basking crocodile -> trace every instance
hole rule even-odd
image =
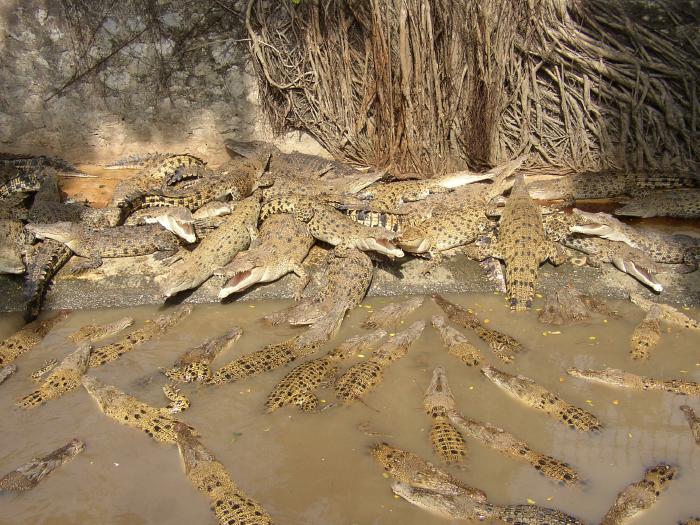
[[[77,256],[87,258],[87,261],[73,268],[74,273],[89,269],[99,268],[102,264],[102,258],[128,257],[152,254],[158,252],[162,255],[171,255],[178,249],[179,245],[176,236],[159,225],[127,226],[119,226],[102,229],[91,229],[79,224],[67,222],[59,222],[51,224],[33,224],[27,226],[27,230],[40,239],[50,239],[63,243]]]
[[[210,498],[212,508],[218,520],[221,525],[272,525],[272,519],[258,502],[246,495],[233,481],[222,463],[202,444],[196,431],[184,423],[176,422],[174,425],[175,439],[184,468],[185,474],[197,490],[206,494]]]
[[[403,233],[404,228],[413,225],[420,220],[429,217],[430,213],[425,216],[393,212],[374,211],[350,206],[339,206],[338,209],[351,220],[368,227],[377,227],[385,229],[400,235]]]
[[[45,155],[19,154],[2,152],[0,155],[0,167],[4,168],[8,167],[12,167],[19,170],[33,170],[48,167],[52,168],[66,174],[86,175],[78,170],[73,164],[63,159]]]
[[[12,364],[0,367],[0,384],[1,384],[17,371],[17,367],[13,364]]]
[[[145,224],[159,224],[176,235],[187,243],[193,243],[197,241],[196,219],[192,213],[188,208],[180,206],[171,206],[163,208],[144,208],[136,211],[128,216],[124,224],[130,226]]]
[[[627,172],[587,172],[558,177],[554,179],[531,182],[527,185],[531,196],[536,199],[545,200],[563,200],[568,203],[578,200],[616,198],[614,197],[643,195],[653,190],[675,188],[691,188],[700,186],[700,178],[691,174],[680,176],[676,173],[658,172],[645,172],[641,173]]]
[[[78,330],[69,335],[68,339],[77,344],[85,341],[94,343],[110,337],[119,333],[125,329],[133,325],[134,319],[130,317],[123,317],[113,322],[100,325],[92,324],[83,326]]]
[[[25,319],[31,321],[37,318],[41,310],[45,295],[54,276],[66,263],[72,255],[71,249],[59,242],[47,239],[34,245],[28,247],[27,256],[27,271],[25,277],[23,293],[26,302]]]
[[[305,363],[296,367],[279,382],[268,396],[265,406],[267,414],[288,404],[294,404],[300,409],[306,411],[313,411],[317,409],[319,401],[314,392],[322,384],[331,380],[337,373],[338,369],[336,365],[341,361],[359,353],[368,351],[381,339],[387,334],[381,329],[369,334],[354,336],[329,352],[324,356]]]
[[[490,348],[497,357],[506,363],[512,362],[514,355],[525,350],[518,341],[511,337],[495,330],[485,328],[472,311],[459,305],[450,302],[438,294],[433,294],[432,296],[437,305],[444,311],[449,319],[456,324],[474,331]]]
[[[436,329],[440,336],[445,347],[447,347],[449,353],[461,360],[468,366],[476,366],[482,361],[483,357],[477,348],[464,336],[457,330],[446,323],[444,317],[435,315],[431,318],[432,326]]]
[[[36,407],[50,400],[58,398],[80,386],[80,380],[87,370],[91,347],[89,343],[82,343],[78,348],[66,356],[51,372],[39,388],[35,391],[19,400],[16,405],[23,409],[28,409]]]
[[[371,357],[351,367],[335,382],[334,389],[337,397],[347,404],[359,399],[365,395],[382,381],[385,368],[395,361],[405,356],[410,346],[421,334],[425,326],[425,321],[416,321],[406,329],[388,338],[386,342],[375,351]]]
[[[52,316],[43,320],[33,321],[27,324],[16,333],[0,342],[0,366],[7,365],[19,357],[39,344],[55,325],[67,318],[70,313],[69,311],[61,311]]]
[[[415,488],[432,491],[445,495],[464,495],[478,502],[486,502],[486,495],[483,491],[469,486],[445,472],[439,469],[429,462],[415,454],[392,446],[386,443],[377,443],[370,448],[370,454],[384,469],[389,475],[399,482]]]
[[[686,405],[682,405],[678,408],[682,411],[686,418],[690,427],[691,432],[696,443],[696,444],[700,445],[700,419],[695,412],[690,406]]]
[[[0,478],[0,493],[7,491],[19,492],[32,489],[42,480],[57,468],[71,460],[85,449],[85,443],[78,439],[72,439],[69,443],[53,451],[45,456],[33,459],[11,472]]]
[[[254,195],[240,202],[230,215],[225,216],[225,221],[215,230],[203,239],[193,251],[179,254],[181,259],[168,273],[158,276],[155,280],[162,290],[165,297],[170,297],[181,291],[197,287],[212,276],[216,269],[229,263],[240,252],[246,249],[257,236],[256,228],[260,209],[258,196]]]
[[[423,405],[426,412],[434,420],[430,432],[430,437],[434,451],[440,458],[448,464],[460,463],[464,461],[467,451],[466,443],[463,436],[453,425],[446,414],[455,408],[455,403],[443,368],[439,367],[433,371],[432,379],[425,393]]]
[[[538,316],[539,321],[546,324],[561,325],[579,321],[588,320],[591,318],[591,312],[596,312],[605,316],[615,318],[619,317],[617,313],[613,311],[603,302],[581,292],[574,287],[572,283],[567,283],[564,287],[553,291],[545,297],[545,304]]]
[[[662,380],[638,375],[623,371],[618,369],[608,368],[597,370],[590,369],[584,370],[573,367],[566,370],[571,376],[602,384],[613,387],[640,390],[659,390],[679,395],[696,396],[700,396],[700,384],[695,382],[677,379],[667,380]]]
[[[371,312],[361,325],[366,328],[381,328],[388,329],[393,328],[405,317],[422,306],[424,298],[419,296],[398,302],[391,303],[375,311]]]
[[[177,443],[176,425],[180,422],[171,416],[172,412],[170,408],[155,408],[127,394],[115,387],[107,384],[89,375],[83,375],[82,384],[95,401],[102,412],[121,424],[133,427],[143,431],[157,441],[168,443]]]
[[[297,220],[290,214],[276,214],[263,221],[259,231],[259,245],[237,255],[230,264],[214,271],[216,275],[223,275],[228,279],[219,292],[219,298],[224,298],[232,294],[246,289],[256,283],[275,281],[291,271],[299,277],[295,292],[295,298],[301,298],[301,293],[308,283],[309,277],[301,264],[314,242],[305,224]]]
[[[51,370],[52,371],[58,364],[58,360],[54,358],[50,358],[52,359],[45,360],[41,367],[36,370],[30,375],[30,379],[34,382],[41,383]]]
[[[512,505],[501,507],[486,502],[476,501],[467,495],[450,495],[415,487],[401,482],[396,482],[391,485],[394,494],[427,511],[450,520],[469,521],[499,520],[498,522],[514,525],[582,525],[581,521],[557,510],[531,505]]]
[[[145,322],[144,326],[127,334],[123,339],[108,345],[93,350],[90,356],[89,365],[91,369],[108,363],[117,359],[127,352],[134,350],[136,346],[157,336],[166,332],[191,313],[194,308],[190,305],[184,305],[168,313],[162,315],[153,321],[149,320]]]
[[[661,319],[664,321],[677,326],[696,330],[700,330],[700,323],[673,307],[667,304],[657,303],[643,297],[642,295],[634,293],[630,293],[630,300],[636,305],[648,312],[655,306],[659,308],[661,313]]]
[[[619,493],[613,505],[602,519],[599,525],[623,525],[629,523],[640,514],[654,505],[662,492],[667,489],[669,483],[677,473],[677,469],[669,465],[661,463],[646,470],[643,478],[639,481],[631,484]]]
[[[87,178],[94,178],[94,175],[88,175],[79,171],[73,166],[61,159],[45,156],[17,155],[0,153],[0,200],[18,193],[36,192],[46,176],[60,174],[64,176]]]
[[[649,358],[651,351],[658,343],[661,337],[660,322],[661,312],[657,305],[654,305],[649,311],[642,321],[636,326],[631,336],[630,343],[631,348],[630,353],[632,359],[639,360],[644,360]]]
[[[497,386],[512,397],[531,407],[541,411],[564,423],[573,429],[584,431],[600,431],[603,427],[599,420],[592,414],[582,409],[568,403],[536,383],[531,379],[521,375],[515,376],[498,370],[490,366],[482,367],[482,373]]]
[[[134,154],[123,157],[102,166],[105,169],[111,170],[128,169],[135,169],[142,170],[156,165],[170,158],[177,157],[178,154],[167,152],[148,152],[150,153],[138,154]]]
[[[160,369],[167,377],[173,381],[181,383],[187,383],[195,381],[203,382],[209,380],[211,376],[210,364],[220,353],[229,348],[241,337],[242,331],[239,327],[235,326],[220,337],[210,338],[205,341],[201,344],[188,350],[177,359],[172,368],[166,369]]]
[[[24,227],[21,221],[9,218],[0,218],[0,237],[3,241],[0,244],[0,273],[17,274],[23,274],[25,271],[25,265],[23,259],[23,247],[26,241],[24,231]]]
[[[625,203],[623,207],[616,209],[613,213],[616,215],[646,218],[658,216],[663,216],[683,218],[700,218],[700,189],[672,189],[652,193],[632,200]]]

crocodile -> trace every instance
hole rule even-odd
[[[196,431],[191,427],[180,422],[174,422],[174,428],[175,440],[182,462],[186,476],[198,491],[205,493],[210,499],[212,509],[221,525],[272,525],[272,519],[259,503],[245,494],[233,481],[223,464],[215,458],[212,452],[203,445]]]
[[[421,307],[424,301],[423,297],[418,296],[407,299],[400,302],[395,302],[387,305],[379,310],[371,312],[362,324],[363,328],[382,328],[387,329],[394,328],[402,319]]]
[[[55,325],[67,318],[71,311],[63,310],[46,319],[33,321],[27,324],[14,334],[0,342],[0,366],[8,365],[13,361],[42,342],[42,341]]]
[[[690,519],[680,522],[678,522],[678,525],[700,525],[700,518],[690,518]]]
[[[645,172],[641,173],[627,172],[587,172],[558,177],[554,179],[531,182],[527,185],[532,198],[543,200],[563,200],[567,203],[571,203],[576,200],[601,199],[643,195],[655,189],[691,188],[700,186],[700,178],[693,174],[689,174],[680,176],[676,173],[658,172]]]
[[[0,155],[0,167],[4,168],[9,167],[26,171],[49,167],[66,174],[72,174],[85,176],[86,174],[82,173],[71,163],[61,158],[45,155],[19,154],[2,152]]]
[[[24,410],[34,408],[50,400],[58,398],[80,386],[80,378],[84,375],[88,368],[88,362],[92,346],[88,343],[82,343],[78,348],[66,356],[50,373],[38,389],[18,401],[16,405]]]
[[[78,439],[72,439],[69,443],[61,447],[42,457],[34,458],[27,463],[0,478],[0,493],[7,492],[19,492],[32,489],[48,475],[62,465],[69,462],[85,449],[85,443]]]
[[[495,355],[505,363],[509,363],[513,361],[514,355],[524,351],[523,346],[515,339],[507,335],[492,329],[486,328],[478,319],[472,311],[459,305],[450,302],[438,294],[433,294],[432,296],[437,305],[445,312],[448,318],[454,323],[460,326],[473,330],[477,335],[481,339],[487,344]]]
[[[115,335],[133,325],[134,319],[130,317],[123,317],[113,322],[100,325],[95,324],[91,324],[83,326],[78,330],[67,336],[69,340],[76,344],[86,341],[92,343],[100,341]]]
[[[661,319],[666,322],[678,326],[695,330],[700,330],[700,323],[673,307],[667,304],[657,303],[645,298],[641,295],[636,293],[630,293],[630,300],[636,305],[648,312],[655,306],[658,307],[661,313]]]
[[[432,418],[433,422],[430,432],[431,443],[436,454],[447,464],[463,463],[467,452],[467,447],[463,436],[449,420],[447,413],[455,408],[455,402],[451,392],[444,368],[438,367],[433,372],[432,378],[424,397],[423,405],[426,412]]]
[[[4,366],[0,367],[0,384],[1,384],[16,372],[17,368],[14,364]]]
[[[203,239],[193,251],[180,254],[180,262],[167,273],[158,276],[155,280],[166,298],[174,295],[179,292],[197,287],[212,276],[216,269],[229,263],[240,252],[246,249],[257,236],[256,228],[260,209],[258,195],[254,195],[240,202],[230,215],[225,216],[225,221],[215,230]]]
[[[618,494],[614,503],[602,519],[599,525],[623,525],[629,523],[636,517],[653,506],[659,498],[660,494],[666,490],[670,481],[677,475],[677,469],[663,462],[646,470],[641,480],[631,484]]]
[[[448,325],[442,316],[435,315],[431,318],[432,326],[436,329],[440,336],[444,346],[447,347],[448,352],[462,361],[468,366],[476,366],[480,364],[483,359],[483,357],[479,351],[467,338],[454,328]]]
[[[700,384],[695,382],[677,379],[667,380],[663,380],[634,374],[617,369],[609,368],[598,370],[589,369],[584,370],[572,367],[567,369],[567,373],[572,376],[590,381],[617,388],[623,388],[637,390],[656,390],[663,391],[679,395],[694,396],[700,396]]]
[[[631,350],[630,351],[631,358],[635,360],[644,360],[649,358],[651,351],[658,343],[661,337],[660,324],[661,311],[655,304],[643,319],[635,328],[631,336],[630,343]]]
[[[48,239],[30,246],[27,251],[27,270],[24,282],[23,294],[26,302],[25,313],[25,320],[31,321],[37,318],[41,310],[44,298],[51,282],[56,273],[65,265],[72,255],[71,250],[66,246],[56,241]]]
[[[59,159],[43,156],[16,156],[4,154],[0,154],[0,200],[21,193],[36,192],[40,187],[42,182],[46,176],[61,174],[62,176],[86,178],[95,178],[95,176],[83,173]]]
[[[700,218],[700,189],[684,189],[682,190],[672,189],[652,193],[648,195],[634,199],[625,203],[625,205],[614,210],[614,215],[646,218],[660,216],[683,218]]]
[[[283,176],[273,173],[264,174],[260,181],[264,200],[288,194],[296,194],[305,195],[328,203],[347,204],[361,206],[363,202],[352,195],[378,180],[382,175],[378,173],[371,173],[367,174],[359,173],[329,180],[301,175]]]
[[[420,220],[429,217],[430,215],[411,215],[404,213],[375,211],[344,205],[336,208],[353,221],[368,227],[378,227],[383,228],[399,235],[403,234],[403,229],[414,224]]]
[[[563,287],[555,290],[546,296],[545,301],[545,305],[538,315],[539,321],[546,324],[561,325],[568,324],[579,321],[590,320],[592,311],[613,318],[618,318],[619,316],[616,312],[610,309],[607,304],[577,290],[572,283],[568,283]]]
[[[142,170],[155,165],[169,158],[177,156],[178,154],[167,152],[151,152],[143,154],[133,154],[115,160],[102,166],[103,168],[108,170],[131,169],[135,169]]]
[[[97,404],[101,412],[110,417],[119,423],[142,430],[156,441],[173,444],[177,442],[176,425],[179,421],[172,417],[172,411],[168,408],[156,408],[137,399],[127,394],[115,387],[104,383],[91,375],[84,375],[81,380],[84,387]]]
[[[700,445],[700,419],[695,412],[690,406],[686,405],[681,405],[679,408],[683,413],[687,421],[696,444]]]
[[[297,220],[290,214],[278,214],[270,217],[262,223],[259,230],[258,245],[237,255],[230,264],[215,271],[215,275],[223,275],[227,278],[218,295],[220,299],[246,289],[254,284],[275,281],[291,271],[299,277],[295,290],[295,298],[299,299],[303,290],[309,282],[309,277],[301,264],[314,242],[305,224]]]
[[[144,326],[127,334],[124,338],[111,344],[94,349],[90,356],[89,364],[90,368],[95,368],[118,359],[122,355],[135,349],[136,346],[157,336],[164,333],[177,324],[191,313],[194,308],[190,305],[184,305],[168,313],[164,314],[152,321],[147,319]]]
[[[84,263],[74,266],[72,270],[75,273],[90,269],[99,268],[102,264],[102,258],[129,257],[152,254],[158,252],[162,255],[173,254],[179,246],[176,236],[159,225],[127,226],[119,226],[102,229],[92,229],[79,224],[67,222],[58,222],[50,224],[36,224],[28,225],[26,229],[38,238],[55,240],[64,244],[76,255],[88,259]]]
[[[129,226],[145,224],[153,224],[158,223],[164,228],[173,233],[186,242],[191,244],[197,241],[197,231],[195,227],[196,221],[193,214],[188,208],[180,206],[172,206],[163,208],[144,208],[136,211],[128,216],[124,224]]]
[[[405,356],[410,346],[421,334],[425,326],[425,321],[416,321],[406,329],[388,338],[386,342],[373,353],[371,357],[351,367],[341,376],[337,380],[334,385],[335,395],[346,404],[362,398],[382,381],[385,368],[395,361]]]
[[[401,482],[396,482],[391,485],[394,494],[427,511],[450,520],[470,521],[498,520],[498,522],[514,525],[582,525],[581,521],[560,511],[533,505],[520,505],[498,506],[485,502],[476,501],[467,495],[449,495],[434,491],[417,488]]]
[[[370,446],[370,453],[377,463],[392,477],[398,482],[405,484],[411,487],[431,491],[445,495],[464,495],[477,502],[486,502],[486,495],[482,490],[468,486],[448,473],[439,469],[429,462],[416,454],[392,446],[387,443],[383,442]]]
[[[563,400],[531,379],[521,375],[515,376],[498,370],[490,366],[482,367],[482,373],[497,386],[512,397],[533,408],[541,411],[553,417],[573,429],[584,431],[600,431],[604,426],[594,415]]]
[[[30,375],[30,379],[34,382],[41,383],[48,374],[50,372],[55,369],[58,364],[58,360],[54,358],[50,358],[52,359],[45,360],[41,367],[36,370]]]
[[[335,377],[338,370],[337,363],[359,353],[367,351],[386,335],[385,330],[379,329],[369,334],[354,336],[330,351],[324,356],[305,363],[296,367],[283,378],[274,388],[269,395],[265,404],[266,412],[270,413],[288,404],[292,404],[304,411],[315,411],[318,407],[319,401],[314,392],[319,386]]]
[[[160,369],[161,372],[173,381],[180,383],[199,382],[208,381],[211,377],[210,363],[222,352],[230,348],[241,336],[243,332],[239,327],[235,326],[221,336],[214,338],[209,338],[202,343],[188,350],[180,356],[171,368],[167,369]]]
[[[0,243],[0,273],[15,274],[23,274],[25,271],[25,265],[23,259],[23,247],[26,242],[23,223],[18,220],[7,218],[0,218],[0,238],[2,238],[2,243]]]

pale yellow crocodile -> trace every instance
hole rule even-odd
[[[76,344],[86,341],[92,343],[97,342],[117,334],[134,324],[134,319],[130,317],[125,317],[113,322],[100,325],[94,324],[85,325],[75,332],[68,336],[69,340]]]
[[[545,413],[564,423],[573,429],[584,431],[599,431],[604,427],[599,420],[592,414],[580,408],[568,403],[535,382],[531,379],[521,375],[515,376],[498,370],[490,366],[482,367],[482,373],[497,386],[514,398],[529,406]]]
[[[11,364],[4,366],[0,366],[0,385],[5,381],[17,371],[17,365]]]
[[[681,405],[680,409],[686,417],[687,421],[696,444],[700,445],[700,419],[695,412],[690,406],[686,405]]]
[[[694,319],[689,317],[675,308],[667,304],[657,303],[645,298],[641,295],[636,293],[630,293],[630,300],[636,305],[648,312],[655,304],[660,310],[662,320],[671,324],[678,326],[695,330],[700,330],[700,323]]]
[[[455,408],[455,403],[443,368],[439,367],[433,371],[433,375],[424,397],[423,405],[426,413],[432,417],[433,423],[430,432],[430,437],[434,451],[440,458],[448,464],[460,463],[464,461],[467,451],[466,443],[463,436],[453,425],[446,414]]]
[[[454,328],[448,325],[443,317],[438,315],[431,317],[432,326],[436,329],[449,353],[462,361],[468,366],[476,366],[481,363],[483,357],[479,351],[467,338]]]
[[[630,353],[632,359],[637,360],[644,360],[649,358],[651,351],[658,343],[661,337],[660,325],[661,311],[657,305],[653,305],[647,314],[635,328],[631,336],[630,343],[631,348]]]
[[[585,370],[572,367],[567,369],[567,373],[571,376],[595,382],[614,387],[641,390],[658,390],[680,395],[695,396],[700,396],[700,384],[695,382],[677,379],[663,380],[634,374],[617,369],[609,368],[598,370],[589,369]]]
[[[69,311],[62,311],[43,320],[39,320],[33,321],[27,324],[14,334],[0,342],[0,366],[9,364],[16,359],[39,344],[55,325],[67,318],[70,313]]]
[[[402,319],[421,307],[424,301],[423,297],[418,296],[389,304],[377,310],[371,312],[361,325],[366,328],[380,328],[389,329],[394,328]]]

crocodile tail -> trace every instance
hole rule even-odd
[[[61,243],[51,240],[44,240],[38,245],[31,247],[32,254],[28,262],[23,291],[26,303],[25,312],[25,321],[33,321],[40,313],[44,298],[53,277],[65,264],[72,255],[72,251]]]

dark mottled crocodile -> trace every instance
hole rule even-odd
[[[433,449],[438,456],[448,464],[460,463],[464,461],[467,451],[466,443],[462,435],[449,420],[448,412],[455,409],[455,402],[448,383],[445,370],[439,366],[433,372],[432,378],[424,396],[423,406],[426,412],[433,420],[430,432],[430,437]]]
[[[64,173],[73,173],[79,175],[83,175],[74,165],[63,159],[45,155],[17,154],[4,152],[0,154],[0,167],[12,167],[21,170],[31,170],[45,167],[49,167]]]
[[[465,337],[456,329],[448,325],[443,316],[433,316],[431,319],[432,325],[439,334],[444,345],[450,354],[456,357],[462,361],[468,366],[477,366],[483,359],[483,357],[477,348]]]
[[[591,312],[596,312],[611,318],[615,318],[619,317],[617,313],[611,310],[605,303],[579,291],[574,287],[572,283],[568,283],[563,287],[555,290],[546,296],[545,300],[545,304],[538,316],[539,321],[546,324],[562,325],[585,320],[591,319]]]
[[[517,376],[505,373],[490,366],[482,367],[482,373],[497,386],[512,397],[533,408],[541,411],[564,423],[573,429],[584,431],[600,431],[603,427],[599,420],[592,414],[563,400],[531,379],[521,375]]]
[[[70,313],[69,311],[62,311],[46,319],[33,321],[27,324],[16,333],[0,342],[0,366],[7,365],[19,357],[39,344],[52,329],[57,324],[67,318]]]
[[[652,193],[626,202],[624,206],[615,210],[614,215],[646,218],[650,217],[661,216],[684,218],[700,218],[700,189],[672,189]]]
[[[300,298],[303,290],[308,283],[309,277],[301,264],[314,242],[305,224],[297,220],[290,214],[276,214],[265,220],[260,227],[258,243],[247,251],[238,254],[231,263],[215,271],[215,275],[223,275],[228,279],[219,292],[219,298],[224,298],[232,294],[246,289],[254,284],[275,281],[291,271],[299,277],[295,292],[295,298]]]
[[[687,421],[691,431],[691,433],[697,445],[700,445],[700,419],[695,412],[690,406],[686,405],[680,405],[680,409],[684,415]]]
[[[212,452],[203,445],[196,431],[191,427],[177,421],[174,426],[175,434],[175,439],[184,468],[185,474],[197,490],[206,494],[210,500],[212,509],[221,525],[272,525],[272,519],[258,502],[246,495],[233,481],[222,463],[218,461]]]
[[[423,297],[417,296],[401,301],[392,303],[370,313],[367,318],[361,325],[366,328],[382,328],[387,329],[394,328],[402,319],[421,307],[424,301]]]
[[[0,369],[0,384],[1,384],[17,371],[17,367],[13,364],[9,364],[11,365],[1,366]]]
[[[630,485],[619,493],[613,505],[602,519],[599,525],[624,525],[632,521],[636,517],[653,506],[659,498],[660,494],[667,489],[669,483],[677,473],[677,469],[669,465],[661,463],[646,470],[642,479]]]
[[[187,383],[195,381],[203,382],[209,380],[211,376],[210,364],[220,353],[229,348],[242,336],[242,330],[238,327],[234,327],[221,336],[208,339],[201,344],[188,350],[180,356],[171,368],[167,369],[160,369],[168,378],[176,382],[183,383]]]
[[[257,236],[256,228],[260,209],[260,204],[257,196],[253,195],[239,203],[231,214],[226,216],[224,222],[215,230],[203,239],[193,251],[181,254],[181,261],[171,268],[169,272],[156,278],[156,282],[162,290],[165,297],[170,297],[181,291],[197,287],[212,276],[216,269],[226,265],[240,252],[246,249]]]
[[[5,198],[14,194],[21,193],[34,192],[38,190],[44,178],[48,175],[54,175],[59,173],[64,176],[94,178],[95,176],[86,174],[79,171],[72,165],[61,159],[45,156],[19,155],[0,153],[0,198]]]
[[[42,457],[34,458],[27,463],[0,478],[0,493],[7,491],[11,491],[18,492],[32,489],[43,479],[60,466],[70,461],[85,449],[85,443],[78,439],[73,439],[67,444]]]
[[[433,298],[436,303],[446,314],[449,319],[456,324],[472,330],[486,343],[497,357],[506,363],[512,362],[514,355],[524,351],[523,347],[517,340],[512,337],[492,329],[487,328],[481,323],[473,312],[466,308],[448,301],[443,297],[438,294],[433,294]]]
[[[395,361],[405,356],[410,347],[421,334],[425,326],[425,321],[416,321],[406,329],[388,338],[386,342],[376,350],[371,357],[351,367],[335,382],[334,388],[337,398],[348,404],[362,398],[382,381],[385,368]]]
[[[51,372],[46,379],[37,390],[17,401],[17,406],[23,409],[27,409],[34,408],[50,400],[58,398],[80,386],[80,380],[87,370],[91,347],[89,343],[83,343],[75,350],[66,356]]]
[[[528,184],[528,189],[532,198],[544,200],[557,200],[562,199],[569,203],[576,200],[613,198],[617,197],[642,195],[657,189],[700,187],[700,178],[695,174],[686,174],[680,175],[676,173],[656,172],[635,173],[631,172],[602,172],[596,173],[589,172],[558,177],[552,180],[535,181]]]
[[[92,324],[83,326],[78,330],[69,335],[68,339],[77,344],[87,341],[87,342],[94,343],[110,337],[119,333],[134,324],[134,319],[130,317],[124,317],[113,322],[100,325]]]
[[[658,343],[661,337],[660,321],[661,315],[661,309],[655,304],[643,319],[634,329],[630,339],[630,356],[636,360],[644,360],[649,358],[651,351]]]
[[[94,349],[90,356],[89,364],[90,368],[94,368],[115,360],[122,356],[122,355],[135,349],[136,346],[157,336],[166,332],[191,313],[194,308],[190,305],[184,305],[168,313],[162,315],[153,321],[149,320],[145,322],[144,326],[127,334],[124,338],[111,344]]]
[[[32,321],[39,315],[45,295],[53,278],[72,256],[72,251],[62,243],[53,240],[47,239],[36,244],[29,246],[27,250],[27,270],[25,275],[23,293],[26,302],[25,315],[25,320]]]
[[[608,368],[597,370],[590,369],[584,370],[573,367],[567,369],[567,373],[572,376],[612,387],[639,390],[652,390],[663,391],[679,395],[693,396],[700,397],[700,384],[695,382],[677,379],[664,380],[642,376],[623,371],[618,369]]]
[[[323,383],[331,380],[336,374],[338,370],[336,365],[341,361],[359,353],[366,352],[376,345],[376,343],[386,335],[385,330],[377,330],[369,334],[354,336],[329,352],[324,356],[305,363],[296,367],[283,378],[275,387],[268,396],[265,406],[268,413],[289,404],[293,404],[305,411],[313,411],[317,409],[319,401],[315,394],[315,390]]]
[[[174,153],[149,152],[144,154],[134,154],[123,157],[102,166],[105,169],[113,170],[122,169],[137,169],[142,170],[155,165],[169,158],[179,155]]]

